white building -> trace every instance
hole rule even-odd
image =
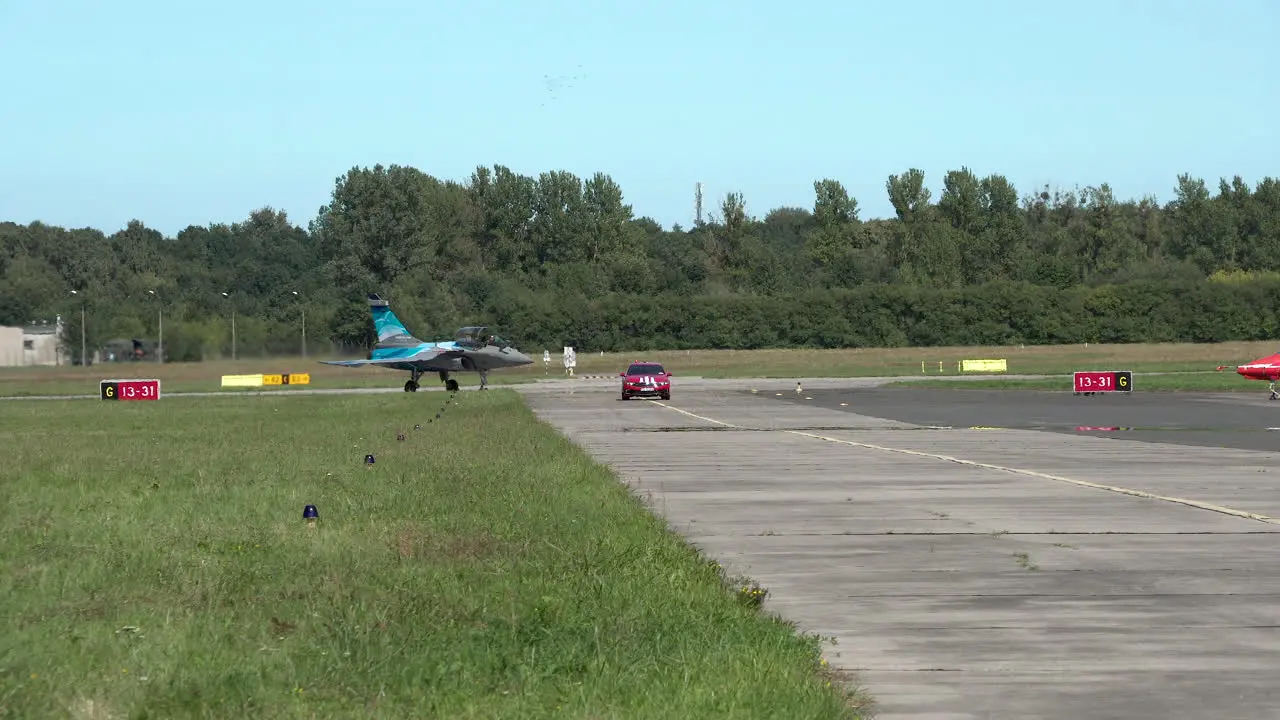
[[[62,327],[61,317],[59,315],[52,324],[46,322],[29,324],[23,327],[10,327],[0,326],[0,366],[8,367],[41,365],[50,366],[70,363],[70,357],[63,351],[60,340]]]

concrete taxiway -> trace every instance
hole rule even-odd
[[[797,396],[794,381],[677,384],[671,402],[621,401],[611,381],[518,387],[538,414],[621,475],[689,541],[733,570],[750,574],[771,592],[766,606],[809,631],[838,639],[827,659],[850,672],[878,703],[879,717],[919,720],[1014,718],[1280,718],[1280,550],[1280,453],[1209,445],[1280,443],[1265,427],[1280,426],[1280,405],[1241,396],[1196,399],[1154,394],[1119,397],[1041,397],[1003,392],[876,389],[874,381],[807,381]],[[1075,425],[1142,427],[1142,431],[1091,433],[1075,431]],[[1198,434],[1222,437],[1221,443],[1178,444]]]
[[[899,420],[921,426],[1021,429],[1121,438],[1126,440],[1271,451],[1280,451],[1280,401],[1269,401],[1267,393],[1199,393],[1169,392],[1075,396],[1071,392],[974,390],[954,389],[931,390],[908,388],[845,388],[834,392],[825,387],[799,394],[792,392],[769,396],[780,400]]]

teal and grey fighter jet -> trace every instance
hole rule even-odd
[[[490,370],[531,364],[532,360],[498,336],[488,333],[488,328],[483,326],[464,327],[457,330],[454,341],[426,342],[411,335],[386,302],[376,294],[370,294],[368,298],[378,339],[367,360],[320,361],[327,364],[350,367],[375,366],[408,371],[412,377],[404,385],[405,392],[415,392],[419,386],[419,379],[424,373],[436,372],[449,391],[458,391],[458,381],[450,377],[451,372],[474,371],[480,373],[481,389],[487,388],[487,375]]]

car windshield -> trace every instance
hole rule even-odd
[[[627,375],[657,375],[664,374],[663,366],[659,364],[654,363],[652,364],[634,364],[630,366],[627,371]]]

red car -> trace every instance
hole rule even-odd
[[[621,400],[628,400],[635,396],[659,397],[664,400],[670,400],[670,380],[671,376],[660,363],[650,362],[634,362],[619,376],[622,377]]]

